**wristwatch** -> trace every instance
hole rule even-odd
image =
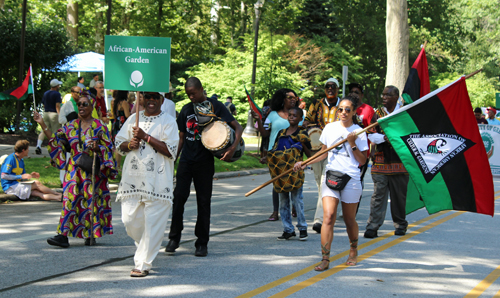
[[[354,147],[351,147],[351,148],[353,152],[357,150],[358,149],[355,145]]]

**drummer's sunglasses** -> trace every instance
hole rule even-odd
[[[88,102],[80,102],[76,104],[78,105],[76,106],[78,106],[81,107],[79,106],[87,107],[91,104]]]
[[[160,99],[160,95],[158,94],[145,94],[144,97],[145,99],[149,99],[154,98],[152,99],[158,100]]]
[[[345,108],[345,112],[348,113],[352,112],[351,111],[351,109],[349,108]],[[338,108],[338,112],[341,113],[344,111],[344,108]]]

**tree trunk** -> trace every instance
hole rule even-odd
[[[246,17],[245,8],[245,4],[242,0],[241,3],[241,8],[240,12],[241,22],[240,28],[241,32],[240,35],[242,36],[246,34]]]
[[[161,34],[161,27],[163,16],[163,5],[164,1],[163,0],[159,0],[158,3],[158,16],[156,32],[156,36],[159,37]]]
[[[3,10],[4,8],[5,0],[0,0],[0,10]]]
[[[407,0],[387,0],[386,36],[387,48],[387,64],[386,85],[394,85],[402,92],[409,73],[409,28],[408,23]]]
[[[75,46],[78,46],[78,4],[77,0],[68,0],[67,9],[67,25],[68,31],[71,37],[75,44]]]
[[[103,53],[104,51],[104,44],[103,25],[103,13],[104,12],[100,11],[96,13],[96,17],[97,23],[96,22],[95,41],[95,51],[98,53]]]

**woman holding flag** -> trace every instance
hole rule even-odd
[[[44,133],[49,139],[49,152],[56,168],[67,170],[63,184],[63,206],[57,230],[58,235],[47,239],[48,244],[65,248],[69,247],[68,237],[85,238],[85,245],[94,245],[95,238],[99,238],[106,234],[112,234],[110,195],[108,187],[108,178],[115,178],[117,173],[112,155],[113,147],[108,130],[101,120],[92,117],[92,112],[94,108],[94,102],[90,97],[80,96],[77,102],[78,112],[78,118],[67,123],[61,128],[55,132],[50,131],[41,116],[35,111],[34,120],[41,125]],[[70,158],[66,160],[66,152],[70,152]],[[92,172],[96,173],[94,178]]]
[[[269,137],[268,152],[272,149],[279,131],[289,127],[288,114],[289,109],[296,106],[297,102],[297,94],[291,89],[284,88],[276,91],[272,97],[270,106],[271,110],[264,123],[257,113],[252,110],[252,117],[257,120],[258,129],[262,136],[263,137]],[[280,218],[278,216],[279,206],[279,195],[273,189],[273,212],[269,219],[271,221],[276,221]],[[302,125],[302,121],[299,124],[300,127]]]

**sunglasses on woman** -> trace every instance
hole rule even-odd
[[[350,113],[352,110],[349,108],[344,108],[346,109],[342,108],[338,108],[338,112],[341,113],[345,110],[346,113]]]
[[[158,94],[144,94],[144,98],[146,99],[150,99],[152,98],[156,100],[159,100],[160,99],[160,95]]]
[[[77,103],[77,105],[78,107],[83,106],[83,107],[87,107],[91,104],[88,102],[81,102]]]

